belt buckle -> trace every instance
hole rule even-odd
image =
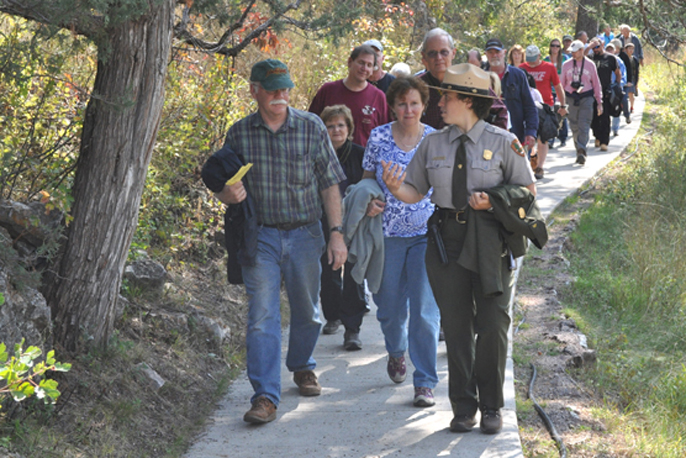
[[[460,219],[460,216],[464,214],[465,212],[464,210],[460,210],[455,212],[455,220],[460,224],[466,224],[466,220],[462,219]]]

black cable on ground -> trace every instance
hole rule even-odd
[[[567,458],[567,453],[566,448],[550,418],[543,409],[537,402],[533,394],[533,387],[537,373],[536,368],[533,363],[531,363],[532,373],[531,379],[529,385],[528,396],[545,425],[551,436],[557,445],[561,458]]]

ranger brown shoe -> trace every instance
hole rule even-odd
[[[502,429],[502,424],[503,426],[500,410],[487,409],[482,411],[481,415],[481,419],[480,428],[482,433],[487,434],[495,434],[499,433]]]
[[[305,396],[317,396],[321,394],[322,387],[318,382],[317,377],[312,370],[307,370],[305,371],[298,371],[294,372],[294,377],[293,379],[297,386],[298,386],[300,395]]]
[[[455,416],[451,422],[450,427],[450,432],[469,432],[473,429],[476,424],[475,416],[461,415],[459,416]]]
[[[265,396],[260,396],[253,402],[252,407],[244,416],[244,421],[249,423],[258,424],[268,423],[276,419],[276,407],[274,403]]]

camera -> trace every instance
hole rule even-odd
[[[578,92],[580,92],[583,90],[583,86],[581,83],[581,81],[573,81],[570,86]]]

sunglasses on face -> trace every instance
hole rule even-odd
[[[446,49],[444,49],[439,51],[433,50],[426,52],[426,56],[431,59],[434,59],[440,54],[441,57],[445,58],[449,56],[450,55],[450,51]]]
[[[550,47],[554,47],[557,48],[561,47],[560,44],[551,44]]]
[[[594,49],[594,50],[599,48],[602,46],[599,45],[594,46],[592,49]]]

